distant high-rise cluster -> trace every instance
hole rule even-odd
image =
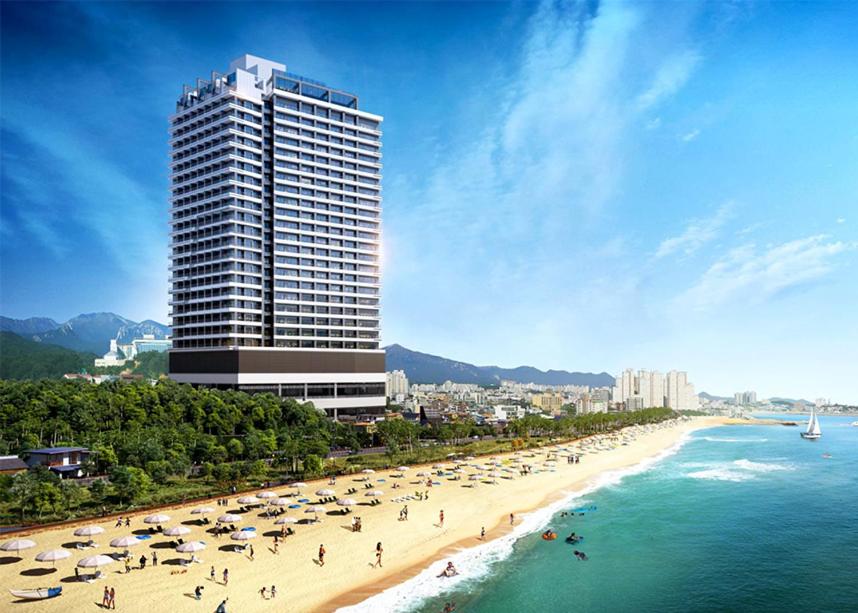
[[[757,396],[756,392],[752,391],[746,391],[744,392],[738,392],[734,393],[734,404],[738,406],[744,406],[754,404],[757,402]]]
[[[402,402],[409,393],[409,383],[406,374],[403,370],[394,370],[396,371],[386,372],[386,394],[387,398],[397,402]]]
[[[666,374],[656,371],[626,369],[623,373],[617,376],[613,390],[612,399],[614,403],[623,403],[626,410],[634,410],[653,407],[667,407],[677,410],[693,410],[699,407],[699,400],[695,392],[693,384],[688,382],[687,373],[683,371],[670,371]]]

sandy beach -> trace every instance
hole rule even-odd
[[[215,539],[190,511],[203,503],[159,509],[171,517],[162,527],[187,526],[191,532],[183,536],[184,542],[203,540],[207,547],[195,554],[202,562],[181,566],[178,561],[191,555],[178,553],[168,544],[175,539],[158,533],[131,548],[132,570],[126,574],[123,561],[101,567],[105,577],[90,583],[75,580],[75,564],[86,556],[122,552],[109,546],[111,539],[142,533],[150,527],[142,522],[147,512],[132,514],[130,527],[115,527],[115,520],[80,522],[101,526],[105,532],[92,537],[99,547],[80,550],[73,545],[88,539],[73,536],[74,526],[35,530],[6,537],[32,539],[37,546],[21,552],[22,561],[5,551],[0,558],[0,601],[3,609],[53,612],[98,610],[105,585],[115,588],[117,611],[212,611],[227,597],[227,611],[330,611],[362,600],[417,573],[433,561],[460,549],[478,544],[483,526],[488,540],[508,531],[510,512],[519,516],[580,489],[604,472],[631,466],[672,446],[690,431],[725,424],[722,418],[700,417],[651,427],[636,427],[599,437],[531,452],[481,457],[463,462],[459,474],[446,471],[455,464],[444,463],[444,477],[430,467],[412,467],[406,471],[340,477],[333,487],[325,480],[307,483],[298,497],[292,487],[274,488],[276,495],[310,499],[295,510],[284,507],[286,515],[302,522],[290,525],[296,533],[281,540],[276,554],[273,537],[281,527],[262,515],[262,506],[242,513],[236,528],[255,527],[254,560],[246,553],[233,552],[229,533]],[[318,523],[303,523],[315,516],[305,510],[317,501],[316,490],[333,489],[338,498],[351,497],[358,503],[350,515],[340,515],[341,507],[327,503]],[[50,600],[20,604],[7,590],[62,585],[63,595]],[[72,556],[52,564],[33,560],[38,552],[64,548]],[[226,508],[205,502],[216,511],[207,515],[213,523],[220,514],[241,511],[234,495]],[[382,504],[371,506],[363,478],[370,479],[373,488],[383,491]],[[428,492],[428,500],[393,500],[417,492]],[[377,542],[383,546],[382,568],[375,567]],[[362,531],[355,532],[350,528],[353,515],[362,519]],[[276,585],[276,597],[262,596],[259,590]],[[580,463],[568,464],[566,454],[580,453]],[[427,487],[423,471],[429,471],[437,485]],[[320,544],[326,549],[323,567],[317,562]],[[149,560],[144,570],[138,569],[138,560],[144,553]],[[533,473],[521,477],[520,466],[531,465]],[[193,595],[195,586],[204,586],[200,602]],[[400,520],[400,510],[408,504],[408,521]],[[222,583],[224,568],[229,568],[229,585]],[[159,566],[151,566],[151,553],[157,552]],[[215,567],[215,582],[209,578],[211,567]],[[555,463],[546,463],[553,451]],[[482,479],[469,479],[474,474],[484,475]]]

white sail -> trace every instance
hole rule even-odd
[[[812,424],[809,425],[809,432],[817,436],[821,435],[821,431],[819,423],[818,417],[814,411],[812,418]]]
[[[815,418],[815,410],[812,409],[811,415],[809,418],[807,423],[806,434],[811,434],[813,430],[814,426]]]

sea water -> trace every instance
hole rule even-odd
[[[461,575],[451,579],[437,578],[447,560],[437,562],[416,577],[348,610],[439,612],[447,602],[455,602],[457,612],[490,613],[514,611],[755,611],[858,611],[858,427],[849,426],[855,418],[821,416],[823,435],[819,442],[800,439],[801,426],[729,426],[697,431],[661,456],[624,471],[607,474],[574,497],[524,516],[513,534],[459,553],[451,558]],[[597,510],[562,518],[560,512],[593,505]],[[542,541],[540,534],[548,526],[561,535],[556,541]],[[577,546],[564,543],[564,537],[573,531],[585,537]],[[572,554],[575,549],[585,552],[589,561],[580,561]]]

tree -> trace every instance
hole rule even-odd
[[[321,473],[323,469],[323,464],[321,459],[317,456],[313,454],[309,454],[304,458],[303,463],[305,473],[312,475],[317,475]]]
[[[68,511],[72,513],[82,504],[90,499],[90,491],[74,482],[69,480],[64,480],[60,482],[60,490],[64,507]]]
[[[146,497],[153,487],[152,480],[146,472],[139,468],[127,466],[114,466],[110,472],[110,480],[121,503],[126,501],[133,502],[138,501]]]

